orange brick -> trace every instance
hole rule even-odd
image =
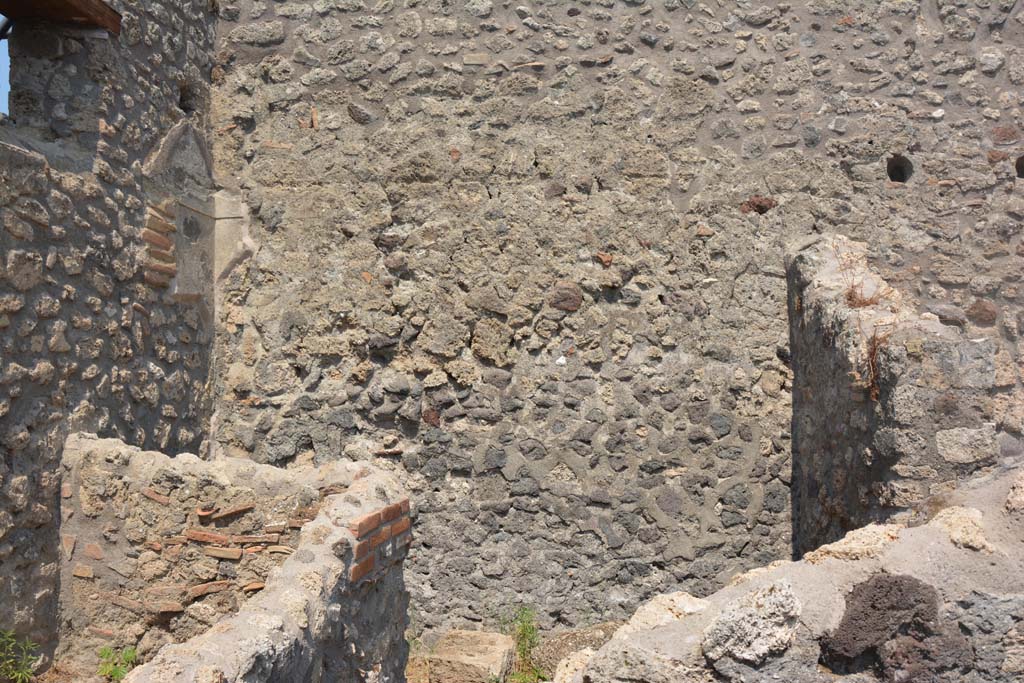
[[[378,511],[353,519],[349,523],[349,529],[357,539],[365,537],[380,524],[380,512]]]
[[[370,552],[372,544],[370,540],[364,540],[356,543],[354,547],[354,556],[356,560],[360,560]]]
[[[146,228],[162,233],[175,232],[177,227],[166,219],[151,207],[147,214]]]
[[[410,512],[410,502],[408,498],[406,498],[399,502],[402,513],[407,514]]]
[[[392,524],[390,528],[391,534],[394,538],[407,531],[411,528],[411,520],[407,517],[405,517],[400,520]]]
[[[221,559],[238,560],[242,557],[243,551],[241,548],[230,548],[215,546],[205,546],[202,551],[208,556]]]
[[[161,233],[148,229],[143,229],[141,236],[144,241],[162,250],[171,250],[174,245],[173,241]]]
[[[164,495],[149,487],[145,487],[140,491],[144,496],[162,505],[168,505],[172,502],[168,496]]]
[[[373,554],[357,564],[353,565],[350,569],[350,581],[357,582],[361,580],[372,572],[375,563]]]
[[[211,519],[218,520],[237,515],[250,511],[256,507],[252,504],[243,504],[215,513]]]
[[[372,545],[374,549],[385,543],[391,539],[392,535],[391,526],[384,526],[372,538]]]
[[[147,269],[151,271],[164,274],[172,277],[176,276],[177,272],[176,264],[170,263],[166,263],[151,259],[147,264]]]
[[[197,585],[189,588],[187,594],[190,599],[194,599],[200,597],[210,594],[220,592],[231,588],[231,582],[226,580],[221,580]]]
[[[389,505],[381,510],[381,522],[389,522],[401,516],[402,512],[400,503]]]
[[[103,560],[105,556],[103,549],[99,544],[93,543],[88,543],[83,546],[82,552],[87,557],[94,560]]]
[[[185,537],[189,540],[202,543],[209,543],[225,545],[230,543],[230,537],[226,535],[194,528],[186,530]]]
[[[94,578],[94,572],[92,567],[78,562],[73,569],[72,574],[74,577],[86,579],[90,579]]]
[[[107,593],[103,595],[105,601],[133,612],[142,613],[146,611],[143,603],[120,595]]]

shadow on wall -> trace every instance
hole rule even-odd
[[[10,64],[9,47],[7,36],[11,26],[6,18],[0,15],[0,114],[9,114],[10,73]]]
[[[864,487],[884,478],[888,464],[877,458],[865,468],[859,460],[871,443],[877,420],[875,405],[867,390],[852,381],[860,369],[852,365],[850,357],[834,345],[834,331],[820,307],[807,311],[801,295],[809,283],[800,280],[801,270],[792,267],[789,272],[788,301],[793,377],[791,522],[793,558],[797,559],[824,543],[835,541],[850,531],[863,526],[864,506],[860,498]],[[817,471],[824,460],[831,464],[827,472]]]

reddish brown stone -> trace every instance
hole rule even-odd
[[[978,325],[985,326],[990,326],[995,324],[998,316],[998,308],[990,301],[982,299],[976,299],[966,311],[967,318]]]
[[[992,129],[991,138],[994,144],[1001,145],[1007,145],[1014,144],[1020,140],[1020,131],[1014,126],[1006,125],[1004,126],[997,126]]]
[[[581,307],[583,299],[581,290],[575,283],[568,281],[560,281],[555,283],[549,293],[548,300],[549,305],[560,310],[569,312],[573,312],[577,310]]]
[[[176,226],[161,214],[151,208],[147,213],[146,228],[161,233],[168,233],[176,231]]]
[[[1006,152],[998,150],[989,150],[987,154],[988,163],[993,164],[999,163],[1005,161],[1010,158],[1010,155]]]
[[[103,599],[107,602],[133,612],[138,613],[142,613],[146,611],[145,605],[139,601],[131,599],[121,595],[108,593],[103,595]]]
[[[753,195],[746,201],[741,204],[740,209],[742,213],[746,214],[751,212],[755,212],[762,215],[766,213],[777,206],[777,201],[770,197],[758,195]]]
[[[83,546],[82,552],[87,557],[94,560],[104,560],[105,554],[102,547],[95,543],[88,543]]]
[[[440,413],[435,409],[431,407],[423,409],[421,416],[422,421],[427,424],[434,427],[440,427]]]

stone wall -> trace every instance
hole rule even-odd
[[[1000,443],[1012,438],[997,424],[992,405],[997,394],[1014,389],[1020,380],[1020,366],[990,338],[970,336],[931,313],[918,314],[897,291],[867,268],[866,246],[832,234],[803,239],[787,257],[793,378],[793,539],[798,555],[872,522],[879,522],[955,490],[962,480],[1001,461]]]
[[[135,647],[143,661],[154,660],[131,675],[134,681],[199,681],[219,670],[222,681],[351,680],[375,670],[382,681],[397,680],[406,656],[407,593],[401,571],[411,537],[408,498],[391,478],[366,465],[340,462],[318,468],[298,467],[287,470],[237,459],[207,462],[187,453],[172,457],[131,447],[118,440],[73,434],[65,445],[62,511],[61,630],[55,672],[74,681],[89,678],[96,669],[101,647]]]
[[[788,239],[828,229],[869,243],[871,265],[905,293],[909,309],[936,310],[1018,362],[1022,207],[1014,160],[1021,156],[1022,10],[1016,3],[814,1],[802,4],[597,1],[497,3],[486,0],[221,2],[213,113],[215,176],[245,199],[259,251],[223,283],[218,333],[217,448],[266,463],[345,458],[386,460],[416,493],[421,545],[409,564],[416,630],[495,621],[521,601],[538,607],[545,626],[625,616],[643,597],[677,587],[707,595],[738,570],[790,555],[790,376],[783,247]],[[1020,449],[1022,390],[1019,381],[993,395],[987,409],[1006,451]]]
[[[176,273],[175,241],[190,239],[177,200],[210,187],[209,168],[198,162],[197,138],[176,137],[163,158],[147,166],[176,125],[204,131],[214,25],[207,0],[138,3],[116,0],[110,4],[125,15],[120,38],[95,30],[19,21],[11,36],[11,114],[0,121],[0,514],[0,625],[51,646],[55,634],[60,543],[57,539],[61,447],[68,432],[79,426],[163,450],[199,449],[206,432],[212,308],[198,301],[171,297],[170,285]]]

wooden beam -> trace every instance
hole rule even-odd
[[[37,20],[57,22],[69,22],[84,26],[102,28],[114,35],[119,35],[121,28],[121,15],[115,11],[103,0],[0,0],[0,13],[14,21],[25,20]]]

